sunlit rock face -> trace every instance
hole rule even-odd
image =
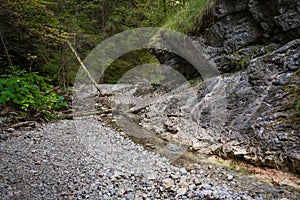
[[[250,0],[233,1],[225,0],[217,2],[214,11],[203,26],[200,31],[191,35],[197,45],[201,45],[217,66],[223,78],[223,86],[226,90],[226,119],[224,123],[217,127],[210,126],[211,114],[209,109],[205,109],[205,104],[200,104],[209,95],[205,85],[198,87],[197,98],[191,98],[190,105],[204,105],[193,109],[194,114],[199,109],[198,115],[194,115],[190,123],[182,119],[187,130],[193,129],[194,138],[190,142],[198,151],[209,154],[216,154],[225,157],[230,157],[247,161],[256,165],[272,167],[294,172],[300,174],[300,131],[299,120],[295,119],[297,112],[294,105],[299,97],[300,80],[299,76],[300,34],[300,2],[296,0],[272,0],[268,1]],[[167,50],[162,52],[157,52],[157,56],[161,63],[170,65],[188,78],[193,78],[198,75],[187,61],[173,54],[168,54]],[[160,123],[157,117],[148,119],[146,126],[151,127],[156,126],[162,133],[164,128],[172,129],[171,125],[178,126],[181,122],[172,116],[172,123],[163,126],[164,122],[169,120],[166,114]],[[186,134],[179,131],[172,133],[173,137]],[[182,108],[178,108],[182,112],[191,112]],[[151,106],[147,112],[152,113]],[[157,124],[163,124],[159,128]],[[186,95],[191,95],[187,91]],[[170,105],[175,103],[169,102]]]

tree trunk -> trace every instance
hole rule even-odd
[[[12,62],[9,54],[5,43],[4,40],[2,33],[0,31],[0,35],[1,41],[3,45],[7,58],[8,64],[11,66],[13,66],[13,63]]]
[[[106,20],[105,22],[106,18],[105,19],[106,10],[106,3],[104,0],[102,3],[102,20],[101,18],[102,24],[102,29],[104,29],[106,24]]]
[[[167,4],[166,0],[163,0],[163,11],[165,18],[167,15]]]

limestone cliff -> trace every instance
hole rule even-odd
[[[226,90],[227,110],[227,117],[225,123],[217,129],[211,127],[210,122],[211,115],[209,106],[198,108],[200,114],[195,124],[192,120],[185,130],[192,129],[197,130],[191,143],[196,150],[225,157],[231,157],[244,160],[253,164],[278,168],[291,171],[300,174],[300,149],[299,114],[294,104],[299,100],[299,94],[300,80],[299,76],[300,32],[300,0],[272,0],[268,1],[256,0],[244,0],[238,1],[224,0],[216,2],[213,11],[203,16],[204,22],[200,28],[195,28],[195,32],[190,33],[196,43],[201,44],[214,61],[222,75]],[[187,99],[176,96],[180,114],[171,117],[165,114],[165,122],[160,124],[150,106],[145,112],[154,117],[146,120],[145,127],[160,127],[167,130],[174,130],[182,123],[177,116],[184,116],[183,102]],[[166,51],[155,52],[161,63],[170,65],[189,78],[195,77],[195,69],[181,57],[171,54]],[[205,100],[208,94],[206,89],[208,86],[202,85],[198,90],[197,98],[192,100],[196,104]],[[215,140],[207,139],[207,135],[211,135]],[[166,101],[166,105],[174,104]],[[178,130],[174,134],[181,134]]]

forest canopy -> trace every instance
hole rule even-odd
[[[164,25],[168,18],[170,18],[182,8],[187,3],[183,0],[156,0],[154,1],[148,0],[56,0],[0,0],[0,58],[1,74],[8,72],[8,66],[18,66],[28,72],[38,72],[43,76],[50,78],[53,84],[65,87],[72,85],[75,76],[79,66],[76,59],[68,47],[65,41],[69,40],[75,47],[82,59],[98,44],[105,39],[120,32],[134,28],[141,27],[159,27]],[[125,71],[133,65],[139,63],[131,61],[140,53],[144,61],[147,56],[152,62],[153,58],[148,52],[140,51],[127,56],[114,64],[120,64],[125,66],[112,66],[112,68]],[[108,72],[108,77],[103,80],[114,83],[118,77],[114,77],[114,72]]]

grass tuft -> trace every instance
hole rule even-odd
[[[174,16],[169,18],[164,26],[164,28],[171,29],[187,34],[191,33],[195,33],[199,32],[206,20],[206,17],[215,12],[216,2],[216,0],[192,0],[194,1],[187,2],[184,8],[178,13]]]

